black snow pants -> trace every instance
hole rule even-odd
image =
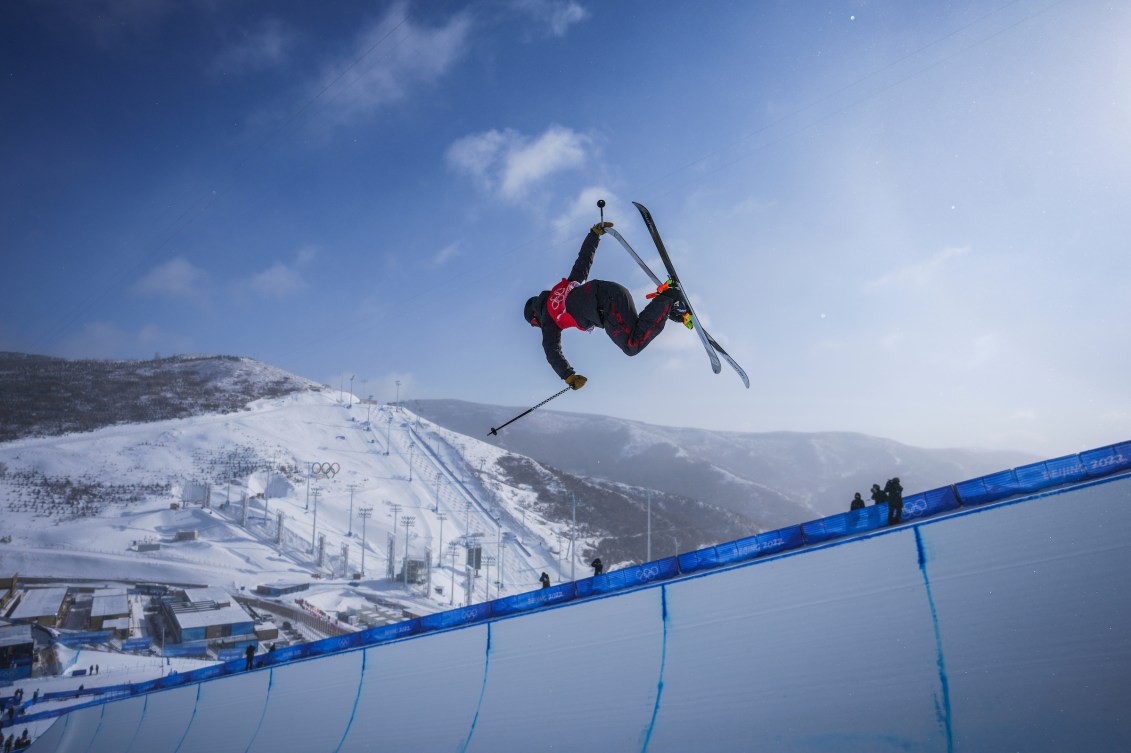
[[[639,315],[629,291],[619,283],[597,280],[596,300],[604,330],[612,341],[628,356],[634,356],[646,347],[664,328],[672,303],[671,299],[664,296],[654,297]]]

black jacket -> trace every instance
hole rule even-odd
[[[564,380],[575,372],[562,352],[561,343],[562,330],[548,313],[546,304],[551,291],[545,290],[538,297],[538,318],[542,334],[542,343],[547,360],[557,375]],[[594,284],[578,286],[566,298],[566,310],[582,328],[604,327],[598,307]],[[571,281],[584,282],[588,279],[600,237],[591,231],[584,240],[572,269],[567,279]]]

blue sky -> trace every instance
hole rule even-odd
[[[707,327],[751,373],[749,392],[730,372],[713,376],[694,334],[672,326],[635,359],[623,356],[602,333],[565,333],[565,354],[590,383],[551,407],[670,424],[747,431],[858,431],[924,446],[1001,447],[1054,455],[1131,437],[1128,239],[1131,235],[1131,6],[1099,0],[968,2],[574,2],[570,0],[326,3],[201,0],[14,0],[0,8],[0,246],[0,349],[73,357],[142,358],[179,353],[245,354],[336,387],[353,375],[356,394],[411,398],[456,398],[525,408],[560,388],[520,310],[525,300],[565,276],[603,197],[607,216],[639,251],[655,255],[631,200],[648,204]],[[592,276],[622,282],[642,298],[648,281],[611,238],[599,250]]]

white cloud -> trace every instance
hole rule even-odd
[[[450,165],[477,180],[486,189],[510,201],[519,199],[538,183],[555,173],[581,166],[591,154],[592,147],[590,138],[564,127],[555,125],[536,137],[527,137],[511,129],[503,131],[493,130],[463,137],[450,145],[446,156]]]
[[[301,269],[315,259],[317,248],[308,246],[299,250],[292,263],[276,262],[250,278],[248,285],[252,291],[266,298],[284,299],[307,288],[306,275]]]
[[[147,296],[169,296],[181,298],[200,298],[206,294],[207,274],[184,258],[177,257],[153,269],[136,283],[133,288],[135,293]]]
[[[894,286],[906,288],[926,286],[935,280],[946,265],[952,260],[969,254],[971,250],[969,246],[963,247],[947,247],[925,261],[897,270],[865,283],[865,287],[872,289]]]
[[[511,4],[515,10],[528,14],[540,23],[545,25],[553,36],[563,37],[571,26],[589,18],[590,13],[578,3],[573,0],[516,0]]]
[[[414,23],[408,16],[405,3],[397,3],[389,11],[383,20],[362,34],[346,60],[339,60],[327,67],[315,85],[318,92],[327,92],[327,111],[337,121],[347,121],[370,116],[381,107],[407,96],[414,86],[432,83],[441,77],[466,53],[472,24],[467,14],[456,15],[443,26],[427,28]]]
[[[460,243],[457,241],[441,249],[433,258],[431,263],[433,267],[438,267],[442,266],[452,259],[456,257],[460,254]]]
[[[582,190],[566,210],[552,222],[556,238],[561,240],[577,237],[582,228],[586,229],[600,217],[596,202],[600,199],[604,199],[610,207],[628,207],[635,212],[627,202],[622,202],[616,194],[602,186],[592,186]],[[635,249],[640,253],[648,253],[650,249]]]
[[[255,29],[241,31],[239,37],[217,55],[212,66],[214,71],[225,74],[241,75],[279,66],[285,62],[287,51],[293,41],[293,34],[277,20],[267,20]]]

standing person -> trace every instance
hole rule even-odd
[[[853,511],[865,508],[865,502],[859,492],[856,492],[851,502],[850,510]]]
[[[549,588],[551,585],[550,577],[547,572],[542,572],[539,580],[543,589]]]
[[[690,322],[687,306],[681,291],[669,282],[638,314],[630,293],[624,286],[614,282],[588,279],[600,238],[613,223],[608,221],[595,224],[584,240],[570,274],[550,289],[528,299],[524,307],[524,318],[533,327],[541,329],[543,350],[551,367],[574,390],[582,388],[588,379],[575,371],[563,354],[561,340],[563,330],[573,328],[585,331],[602,328],[613,342],[628,356],[634,356],[646,347],[663,329],[668,318],[686,324]]]
[[[902,495],[903,489],[898,477],[894,477],[886,482],[884,490],[889,506],[889,512],[888,521],[889,525],[901,522],[903,507]]]
[[[880,488],[878,484],[872,484],[870,496],[873,501],[873,504],[877,505],[887,501],[886,493]]]
[[[249,644],[245,650],[246,663],[245,670],[251,670],[253,667],[254,658],[255,654],[255,647]]]
[[[591,566],[594,571],[594,577],[603,573],[603,564],[600,558],[598,557],[591,562]]]

